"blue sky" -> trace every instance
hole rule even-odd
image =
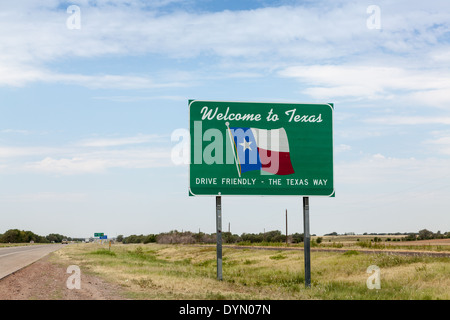
[[[75,237],[87,237],[98,231],[112,236],[166,232],[174,229],[215,232],[214,197],[188,197],[188,166],[173,164],[171,152],[177,142],[170,139],[176,129],[188,129],[188,99],[242,101],[335,103],[334,142],[335,198],[311,198],[311,232],[318,234],[333,232],[409,232],[426,228],[435,232],[450,230],[450,107],[450,13],[447,0],[419,1],[208,1],[173,0],[63,1],[51,0],[44,2],[24,0],[0,3],[0,233],[14,227],[44,235],[55,232]],[[284,230],[284,211],[289,210],[289,233],[303,232],[301,197],[225,197],[223,201],[223,225],[235,233]],[[379,7],[379,25],[374,25],[372,4]],[[79,16],[66,8],[75,4],[79,9]]]

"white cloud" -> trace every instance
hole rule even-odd
[[[91,75],[69,74],[46,74],[42,77],[43,81],[52,82],[62,82],[70,84],[74,84],[84,86],[95,89],[101,88],[130,89],[141,89],[156,88],[169,87],[183,86],[187,85],[176,82],[168,83],[157,83],[148,77],[121,75]]]
[[[186,86],[189,84],[176,81],[156,82],[148,76],[135,76],[125,75],[103,74],[92,75],[55,73],[47,70],[43,67],[24,64],[3,65],[0,60],[0,86],[5,85],[19,87],[23,86],[30,82],[62,83],[82,86],[95,89],[107,88],[128,90],[126,89],[142,89],[161,88]]]
[[[119,96],[115,95],[116,96],[96,96],[91,99],[102,100],[117,102],[129,102],[159,100],[184,101],[186,101],[189,99],[185,96],[168,95],[164,96],[135,96],[137,95],[129,96],[123,95]]]
[[[170,166],[175,166],[170,157],[172,144],[168,136],[157,134],[138,134],[133,136],[100,137],[85,139],[72,143],[68,143],[55,147],[42,146],[22,147],[0,146],[0,169],[6,173],[28,172],[37,173],[46,173],[66,175],[93,173],[103,173],[112,168],[154,168]]]
[[[416,103],[420,103],[423,105],[445,109],[450,109],[450,86],[441,88],[421,91],[419,91],[411,94],[411,101],[415,101]],[[450,72],[443,76],[450,77]]]
[[[0,85],[20,85],[36,81],[64,82],[96,88],[150,88],[182,85],[178,81],[156,82],[147,76],[125,75],[90,75],[57,73],[48,66],[72,57],[87,58],[98,58],[104,56],[131,56],[154,54],[176,58],[217,57],[239,61],[264,61],[264,68],[270,69],[276,61],[292,62],[300,59],[306,63],[369,56],[376,52],[413,53],[414,58],[406,58],[404,64],[413,61],[418,66],[422,61],[415,60],[430,55],[429,46],[433,45],[435,61],[441,63],[443,54],[439,44],[439,37],[447,32],[450,15],[446,10],[438,10],[447,6],[446,1],[437,1],[432,11],[425,3],[400,1],[394,4],[380,1],[384,31],[374,33],[366,28],[366,5],[353,1],[337,2],[305,6],[289,6],[267,7],[251,10],[212,12],[203,11],[198,13],[173,9],[169,11],[158,11],[162,7],[171,4],[181,4],[181,1],[162,0],[149,2],[137,1],[75,1],[81,10],[81,30],[68,30],[66,26],[67,12],[60,6],[66,3],[54,0],[44,5],[37,2],[21,1],[16,5],[4,5],[0,22],[0,38],[2,45],[0,56]],[[322,79],[309,77],[305,80],[317,80],[318,87],[309,88],[308,94],[352,95],[357,91],[372,96],[385,96],[384,90],[388,85],[381,86],[377,80],[381,77],[388,80],[383,70],[366,68],[362,70],[345,70],[348,75],[361,71],[366,75],[363,82],[342,83],[338,86]],[[395,77],[390,83],[397,79],[406,80],[406,87],[417,86],[418,76],[410,78],[392,68],[385,71]],[[254,77],[258,72],[234,69],[231,74]],[[439,89],[436,84],[428,86],[427,78],[421,83],[430,90]],[[309,71],[337,71],[329,68]],[[376,77],[374,84],[371,75]]]
[[[424,142],[428,145],[432,147],[437,152],[441,154],[448,155],[450,155],[450,132],[445,132],[447,133],[440,133],[434,134],[438,136],[434,139],[430,139]]]
[[[12,64],[8,61],[0,61],[0,86],[8,85],[9,86],[23,86],[25,83],[44,80],[46,74],[38,68],[33,67],[29,65],[21,65],[16,63],[12,63]]]
[[[97,173],[104,172],[106,167],[106,159],[87,159],[80,157],[68,158],[56,159],[49,157],[47,157],[41,161],[29,163],[24,168],[37,172],[46,172],[60,174],[69,174],[92,173]]]
[[[55,201],[68,202],[78,202],[83,201],[87,199],[88,195],[83,193],[75,193],[61,192],[63,193],[55,192],[39,192],[35,193],[20,194],[2,195],[0,197],[0,202],[16,202],[20,203],[27,202],[49,202],[54,203]]]
[[[344,153],[342,152],[348,151],[352,149],[351,146],[345,144],[341,144],[339,145],[334,148],[334,152],[337,153]]]
[[[170,150],[160,149],[137,149],[98,151],[87,153],[78,153],[70,157],[47,157],[42,160],[38,161],[27,162],[24,166],[23,170],[40,173],[48,173],[65,175],[99,173],[105,173],[108,169],[115,168],[143,169],[173,166],[170,155]]]
[[[1,131],[0,129],[0,133],[4,133],[21,134],[26,135],[30,134],[30,131],[26,130],[16,129],[2,129]]]
[[[107,147],[118,146],[138,144],[146,143],[152,141],[162,138],[158,135],[145,135],[141,134],[136,136],[131,137],[113,138],[106,138],[90,139],[84,140],[78,143],[78,145],[86,147]]]
[[[38,156],[58,152],[64,152],[64,148],[41,147],[18,147],[4,146],[0,146],[0,158],[6,159],[11,158],[25,157],[34,156]]]
[[[420,125],[439,124],[450,125],[450,117],[424,116],[383,116],[381,117],[374,117],[363,120],[365,121],[363,122],[370,123],[389,125]]]
[[[303,92],[315,98],[339,98],[346,97],[362,99],[390,99],[397,95],[410,95],[410,100],[420,98],[421,101],[438,106],[448,107],[449,97],[443,93],[450,91],[450,78],[447,73],[441,71],[408,69],[398,67],[374,66],[332,65],[314,65],[312,66],[299,66],[287,67],[279,72],[280,76],[294,78],[304,83],[307,87]],[[436,90],[440,94],[436,98]]]
[[[362,232],[369,230],[384,230],[401,231],[419,230],[423,227],[440,229],[442,225],[448,225],[449,221],[448,208],[449,203],[448,196],[449,188],[448,179],[450,175],[450,158],[427,158],[421,159],[412,157],[408,158],[392,157],[382,154],[363,155],[360,159],[335,164],[335,179],[336,197],[324,212],[330,212],[330,215],[338,216],[334,222],[332,217],[327,217],[328,225],[338,225],[344,216],[346,221],[352,221],[354,227]]]
[[[356,161],[350,161],[335,164],[335,175],[336,183],[341,186],[346,185],[352,185],[367,186],[359,190],[363,193],[366,193],[378,189],[376,193],[394,191],[390,188],[397,188],[396,192],[412,188],[420,189],[425,191],[431,187],[438,185],[445,184],[445,177],[450,175],[450,160],[434,158],[418,159],[413,157],[407,158],[402,158],[386,156],[378,153],[379,154],[366,155]]]

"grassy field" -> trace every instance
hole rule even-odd
[[[73,264],[80,266],[82,272],[98,275],[113,283],[120,285],[126,293],[126,298],[137,299],[273,299],[402,299],[441,299],[450,300],[450,267],[449,258],[389,255],[385,253],[377,254],[364,254],[354,250],[346,252],[312,252],[312,288],[306,289],[304,285],[304,269],[303,252],[295,251],[224,248],[223,253],[223,281],[216,280],[216,254],[214,246],[162,245],[158,244],[132,245],[115,244],[108,251],[108,245],[92,244],[72,244],[54,253],[59,256],[54,260],[66,265]],[[380,268],[381,289],[368,289],[366,282],[369,276],[366,269],[373,264]]]
[[[418,250],[427,251],[450,252],[450,239],[437,239],[429,240],[407,241],[399,241],[405,236],[389,235],[382,236],[366,235],[341,235],[339,236],[334,236],[312,237],[313,242],[317,240],[317,238],[322,238],[322,243],[317,247],[330,247],[353,248],[366,248],[396,250],[394,249],[407,250]],[[374,238],[378,238],[379,242],[373,242]]]

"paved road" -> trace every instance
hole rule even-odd
[[[47,255],[48,254],[61,248],[64,245],[58,244],[49,244],[47,245],[36,245],[26,246],[12,247],[0,248],[0,279],[18,270],[23,268]]]

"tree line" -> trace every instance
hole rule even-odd
[[[203,243],[216,243],[216,233],[209,234],[201,232],[195,233],[188,231],[182,231],[172,230],[172,231],[158,234],[138,235],[131,235],[126,237],[119,235],[115,241],[126,243],[159,243],[163,244],[180,243],[188,244]],[[282,243],[286,242],[286,235],[277,230],[260,233],[244,233],[239,235],[228,232],[222,232],[222,242],[227,243]],[[450,232],[441,233],[439,230],[436,234],[426,229],[423,229],[418,232],[400,233],[375,233],[378,235],[404,235],[397,241],[407,241],[420,240],[439,239],[450,238]],[[295,233],[287,236],[288,243],[299,243],[303,242],[303,234]],[[318,244],[324,240],[321,236],[313,240]],[[339,235],[334,232],[326,235]],[[375,237],[377,240],[382,238]],[[375,235],[374,232],[369,235]]]
[[[53,233],[46,236],[41,236],[36,234],[31,231],[27,231],[16,229],[9,229],[4,233],[0,235],[0,243],[28,243],[32,242],[37,243],[61,243],[64,238],[70,241],[76,241],[81,239],[72,238],[59,234]]]
[[[158,234],[140,235],[132,235],[125,237],[123,235],[119,235],[116,239],[116,241],[126,243],[159,243],[163,244],[180,243],[188,244],[203,243],[216,243],[216,233],[209,234],[201,232],[195,233],[188,231],[183,231],[171,230],[173,231]],[[286,242],[286,235],[278,230],[271,231],[260,233],[244,233],[240,235],[234,234],[230,232],[222,232],[222,241],[225,243],[261,243],[265,242],[272,243],[279,243]],[[294,234],[288,235],[287,240],[290,243],[298,243],[303,242],[303,234],[296,233]]]
[[[408,233],[406,237],[405,238],[406,241],[421,240],[426,240],[439,239],[450,238],[450,232],[447,232],[441,233],[441,231],[438,231],[435,233],[431,231],[426,229],[423,229],[416,233]]]
[[[422,229],[417,232],[406,232],[402,233],[398,232],[394,233],[368,233],[366,232],[362,235],[373,235],[380,236],[393,235],[397,236],[401,235],[405,236],[402,239],[405,241],[424,240],[441,239],[450,238],[450,232],[444,232],[438,231],[435,233],[431,231],[426,229]],[[324,235],[325,236],[331,236],[352,235],[356,234],[352,232],[348,232],[343,234],[339,234],[336,232],[332,232]],[[378,236],[374,238],[379,239]]]
[[[115,241],[125,243],[159,243],[163,244],[180,243],[188,244],[203,243],[216,243],[216,233],[209,234],[201,232],[195,233],[188,231],[182,231],[172,230],[172,231],[158,234],[136,235],[132,235],[125,237],[122,235],[117,236]],[[40,236],[30,231],[26,231],[17,229],[11,229],[0,235],[0,243],[28,243],[32,241],[35,243],[61,243],[64,238],[70,241],[83,241],[85,238],[75,238],[67,237],[61,234],[53,233],[46,236]],[[234,234],[230,232],[222,232],[222,241],[229,244],[236,243],[282,243],[286,242],[286,235],[277,229],[272,231],[256,233],[244,233],[240,235]],[[404,235],[401,241],[407,241],[437,239],[450,238],[450,232],[446,232],[442,233],[439,231],[435,233],[426,229],[423,229],[415,233],[376,233],[376,235]],[[303,234],[295,233],[287,236],[287,243],[299,243],[303,242]],[[333,232],[325,235],[339,235],[337,232]],[[320,237],[314,240],[318,243],[323,239]],[[375,235],[374,232],[369,235]]]

